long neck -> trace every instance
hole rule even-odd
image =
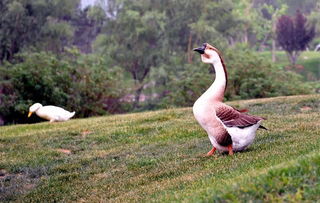
[[[227,74],[225,70],[224,66],[221,61],[219,61],[211,65],[214,67],[215,71],[215,79],[213,83],[204,94],[206,98],[210,99],[210,101],[223,101],[225,89],[226,89],[227,79]]]

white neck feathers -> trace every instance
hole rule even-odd
[[[219,101],[219,102],[223,101],[225,89],[226,89],[227,79],[227,73],[226,73],[224,65],[221,60],[218,60],[212,64],[215,70],[215,79],[213,83],[203,95],[208,99],[211,101]]]

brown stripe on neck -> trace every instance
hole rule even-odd
[[[214,49],[218,54],[220,58],[220,60],[224,70],[226,82],[225,90],[226,92],[228,81],[228,76],[225,63],[224,64],[224,60],[219,50],[214,47],[213,46]]]

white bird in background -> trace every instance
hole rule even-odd
[[[39,103],[36,103],[31,106],[30,105],[28,117],[30,117],[34,111],[37,115],[38,116],[51,122],[57,122],[66,121],[68,120],[75,115],[75,112],[70,112],[60,107],[50,105],[48,106],[43,106]]]
[[[241,151],[248,147],[254,140],[257,128],[267,129],[260,124],[264,118],[244,113],[245,111],[236,109],[223,103],[224,94],[226,89],[227,81],[227,71],[219,51],[214,47],[207,43],[204,43],[202,47],[193,50],[201,54],[202,62],[210,64],[214,67],[216,75],[216,79],[206,92],[202,94],[200,98],[194,103],[193,110],[195,118],[204,129],[206,131],[213,146],[212,150],[207,153],[207,157],[213,155],[216,150],[225,151],[232,155],[234,151]]]

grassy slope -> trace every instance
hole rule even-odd
[[[85,201],[89,202],[107,200],[116,202],[131,201],[210,201],[214,200],[241,201],[255,200],[276,201],[287,200],[292,201],[320,199],[320,121],[320,95],[310,95],[230,102],[234,107],[250,108],[250,113],[266,117],[268,120],[263,123],[270,131],[259,131],[255,141],[247,151],[230,156],[218,152],[214,157],[206,158],[199,156],[210,150],[210,144],[206,134],[195,121],[190,108],[165,110],[152,112],[101,117],[86,119],[76,119],[63,123],[50,124],[46,122],[37,124],[0,127],[0,200],[33,201],[51,202],[56,201]]]

